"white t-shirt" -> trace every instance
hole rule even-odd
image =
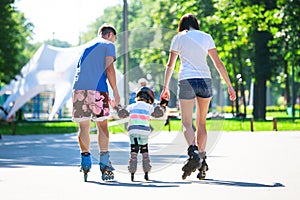
[[[187,32],[184,31],[177,34],[173,39],[171,44],[170,51],[174,51],[178,52],[181,62],[179,74],[179,80],[189,79],[194,78],[211,78],[211,73],[209,67],[207,63],[207,58],[208,50],[211,49],[216,48],[214,41],[210,35],[201,31],[197,30],[190,30]]]

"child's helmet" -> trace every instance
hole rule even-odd
[[[141,98],[146,99],[148,103],[153,104],[154,102],[155,97],[154,93],[150,88],[146,87],[142,87],[138,92],[136,96],[137,97]]]

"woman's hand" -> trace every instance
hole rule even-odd
[[[165,99],[169,100],[170,98],[170,92],[168,88],[164,87],[164,88],[161,93],[160,98],[160,100]]]
[[[236,93],[233,87],[231,86],[228,87],[228,92],[230,100],[233,101],[236,99]]]

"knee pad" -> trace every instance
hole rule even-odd
[[[139,145],[133,144],[131,144],[131,152],[133,152],[138,153],[139,151]]]
[[[134,144],[131,144],[131,152],[133,152],[138,153],[139,149],[139,146],[137,138],[135,136],[134,140]]]
[[[144,144],[146,145],[140,145],[140,151],[141,153],[145,153],[148,152],[148,144]]]

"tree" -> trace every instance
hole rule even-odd
[[[178,21],[183,14],[190,12],[195,14],[200,21],[200,29],[211,34],[215,41],[219,54],[227,69],[234,86],[242,99],[244,103],[244,111],[239,111],[239,99],[235,102],[237,114],[246,111],[245,90],[250,90],[251,81],[255,83],[254,106],[254,110],[253,114],[256,119],[265,119],[266,111],[266,84],[269,83],[272,87],[280,80],[280,87],[273,87],[275,88],[281,88],[284,84],[286,89],[279,89],[276,93],[287,92],[286,96],[290,97],[290,77],[292,66],[295,71],[296,76],[299,72],[300,54],[299,40],[300,30],[299,20],[300,16],[300,0],[220,0],[216,1],[212,0],[160,0],[153,2],[149,0],[142,4],[142,0],[131,0],[129,6],[129,47],[135,50],[129,52],[130,63],[134,66],[140,65],[143,71],[149,70],[154,76],[156,82],[159,83],[163,74],[164,68],[159,66],[153,67],[155,63],[161,65],[166,65],[169,46],[172,38],[176,33]],[[117,27],[121,28],[122,8],[111,7],[100,19],[117,23]],[[147,32],[137,32],[137,28],[151,27]],[[135,48],[138,47],[146,47],[148,43],[153,48]],[[178,61],[175,70],[178,70]],[[146,65],[151,62],[153,65]]]
[[[13,6],[14,0],[2,0],[0,3],[0,19],[1,17],[0,26],[1,31],[0,34],[0,84],[7,84],[19,71],[22,66],[26,63],[28,59],[27,54],[22,54],[26,49],[31,48],[26,42],[31,38],[33,25],[25,20],[24,14],[17,11],[15,9]]]

